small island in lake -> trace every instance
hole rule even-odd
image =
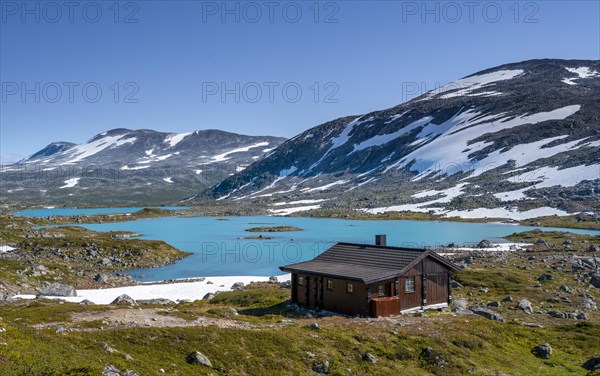
[[[243,238],[243,239],[250,240],[271,240],[275,238],[271,236],[257,235],[259,236],[248,236]]]
[[[270,226],[266,227],[256,227],[247,229],[244,231],[251,232],[283,232],[300,231],[304,231],[302,230],[304,229],[295,227],[289,226]]]

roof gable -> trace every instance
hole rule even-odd
[[[338,243],[333,246],[312,260],[282,267],[281,270],[291,272],[302,272],[350,279],[361,280],[366,283],[370,283],[392,278],[403,274],[426,257],[431,257],[449,269],[460,270],[457,266],[430,250],[424,249],[381,246],[347,243]]]

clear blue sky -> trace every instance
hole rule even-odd
[[[495,65],[536,58],[600,59],[600,9],[598,1],[546,1],[524,2],[479,2],[471,9],[468,2],[395,2],[355,1],[319,2],[317,13],[313,1],[299,2],[229,2],[223,10],[222,2],[180,1],[145,1],[121,2],[117,13],[113,1],[81,2],[71,10],[60,1],[47,6],[45,2],[0,1],[0,80],[3,86],[0,113],[0,155],[4,163],[31,154],[52,141],[82,142],[103,131],[119,127],[179,132],[210,128],[248,134],[266,134],[290,137],[310,127],[341,116],[359,114],[400,104],[408,98],[403,88],[415,82],[426,90]],[[239,104],[231,92],[221,99],[221,83],[234,93],[239,82]],[[125,103],[125,97],[137,90],[131,98],[138,103]],[[96,98],[96,88],[102,89],[102,97]],[[296,98],[296,88],[302,89],[302,97]],[[116,83],[120,97],[115,104]],[[257,97],[257,85],[263,97]],[[287,83],[287,96],[282,90]]]

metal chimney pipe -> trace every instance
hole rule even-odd
[[[385,234],[378,234],[376,235],[375,236],[375,244],[378,246],[387,246],[387,238]]]

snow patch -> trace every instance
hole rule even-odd
[[[64,181],[65,185],[58,188],[61,188],[59,189],[67,188],[71,188],[76,186],[81,178],[72,178]]]

